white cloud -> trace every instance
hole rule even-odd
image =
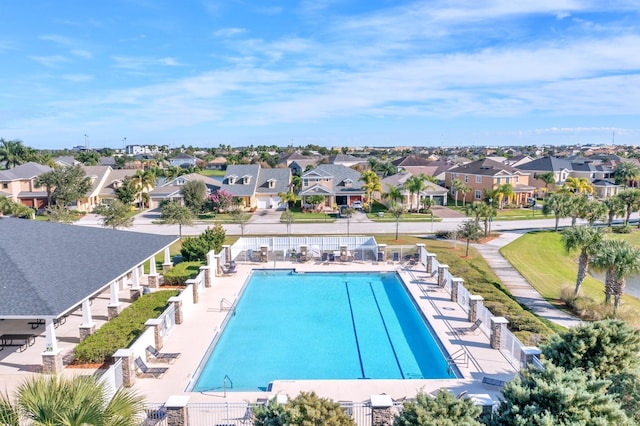
[[[69,60],[67,57],[58,55],[53,55],[49,56],[32,56],[29,58],[46,67],[51,68],[57,68],[63,64],[69,62]]]
[[[86,50],[78,49],[74,49],[70,51],[73,55],[88,59],[89,58],[90,58],[93,56],[91,52]]]
[[[228,27],[230,28],[223,28],[216,31],[212,34],[216,37],[231,37],[236,36],[242,34],[246,32],[246,30],[242,28]]]
[[[85,82],[93,80],[93,76],[86,74],[67,74],[62,76],[62,78],[69,81],[76,82]]]

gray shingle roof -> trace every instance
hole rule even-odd
[[[516,166],[516,168],[520,170],[531,171],[542,171],[546,172],[553,171],[557,172],[563,169],[571,170],[571,164],[567,159],[550,156],[545,156],[526,163]]]
[[[258,174],[261,167],[255,163],[250,165],[231,165],[227,167],[226,173],[221,188],[233,196],[251,196],[255,194],[256,185],[258,180]],[[251,176],[251,179],[248,185],[238,181],[244,176]],[[228,184],[228,176],[236,176],[238,179],[235,184]]]
[[[261,194],[277,194],[281,192],[286,193],[289,189],[289,185],[291,178],[291,170],[288,168],[277,168],[271,169],[265,168],[261,168],[259,174],[258,180],[256,188],[256,193]],[[275,180],[274,188],[268,188],[268,180]]]
[[[47,166],[32,162],[30,162],[17,166],[11,169],[5,170],[0,171],[0,181],[6,181],[27,180],[32,179],[38,176],[43,173],[48,172],[52,170],[52,168]]]
[[[476,175],[492,176],[503,173],[516,174],[523,174],[522,171],[506,164],[487,159],[481,159],[451,168],[448,172],[455,173],[462,173]]]
[[[0,317],[16,317],[35,318],[51,316],[59,316],[109,285],[112,281],[175,241],[176,237],[131,232],[11,218],[0,218],[0,295]]]

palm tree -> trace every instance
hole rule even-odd
[[[608,226],[611,227],[613,219],[617,216],[621,216],[626,212],[625,205],[621,198],[615,196],[606,198],[603,202],[603,204],[607,210]]]
[[[603,202],[593,199],[594,200],[589,200],[584,204],[584,208],[579,217],[588,221],[589,225],[594,225],[596,221],[603,220],[607,217],[608,209]]]
[[[464,222],[458,227],[457,232],[458,235],[466,239],[466,252],[465,256],[468,257],[469,253],[469,249],[470,241],[476,241],[480,239],[482,232],[478,224],[475,220],[471,219]]]
[[[398,240],[399,222],[400,218],[404,212],[404,207],[401,205],[395,205],[388,210],[391,214],[396,220],[396,225],[395,238],[396,242]]]
[[[455,207],[458,207],[458,195],[461,191],[462,193],[462,189],[465,185],[461,180],[457,179],[453,179],[451,183],[451,187],[454,189],[455,193]]]
[[[613,174],[616,184],[623,184],[623,188],[626,189],[630,181],[634,181],[640,177],[640,167],[635,163],[627,161],[620,163],[614,167]]]
[[[410,193],[410,204],[409,211],[413,210],[413,206],[414,194],[418,194],[419,199],[419,194],[425,187],[425,183],[423,177],[414,175],[410,177],[405,181],[404,186]]]
[[[375,192],[381,192],[382,188],[379,176],[372,170],[367,170],[361,174],[359,180],[364,182],[362,188],[366,191],[369,205],[369,212],[370,214],[373,203],[372,194]]]
[[[637,210],[640,205],[640,189],[626,189],[616,194],[615,197],[617,197],[621,200],[625,207],[625,216],[624,225],[627,226],[629,222],[630,216],[633,211]]]
[[[498,187],[498,208],[503,208],[504,206],[503,202],[505,198],[507,199],[507,203],[509,203],[514,194],[513,187],[511,184],[507,183],[502,185]]]
[[[572,193],[585,195],[588,194],[593,194],[595,191],[590,181],[586,178],[582,178],[568,177],[565,182],[562,188],[563,191]]]
[[[480,218],[482,214],[482,206],[487,204],[481,202],[474,202],[464,207],[465,214],[470,217],[471,217],[475,220],[476,224],[479,224]]]
[[[550,171],[548,172],[542,173],[537,175],[536,179],[543,181],[545,184],[545,195],[547,194],[549,189],[549,185],[555,184],[556,180],[554,171]]]
[[[596,228],[592,226],[573,226],[562,231],[562,241],[565,249],[568,253],[579,249],[580,253],[578,260],[578,269],[574,297],[579,295],[580,289],[588,271],[589,262],[592,256],[596,254],[600,248],[604,239],[605,232],[603,228]]]
[[[397,169],[394,165],[389,162],[385,162],[378,165],[377,170],[381,172],[382,173],[384,177],[396,174],[397,173]]]
[[[548,215],[553,213],[555,217],[555,230],[557,233],[559,222],[559,218],[567,216],[569,212],[569,208],[571,201],[570,195],[565,193],[552,193],[547,199],[543,207],[542,211],[544,215]]]
[[[143,170],[137,170],[133,178],[133,179],[136,184],[138,189],[138,193],[140,209],[144,207],[143,205],[142,194],[149,191],[154,188],[155,184],[155,180],[156,176],[151,170],[141,171]]]
[[[404,197],[402,193],[402,191],[399,187],[388,185],[387,187],[387,191],[383,196],[383,198],[388,199],[391,207],[397,205],[398,201],[402,201]]]
[[[144,400],[131,390],[122,388],[117,391],[110,400],[106,385],[93,376],[82,375],[69,378],[54,376],[34,376],[27,379],[16,389],[15,402],[6,395],[0,398],[0,423],[12,426],[21,424],[19,418],[29,419],[35,425],[62,425],[75,426],[94,425],[109,426],[132,425],[136,424],[138,415],[144,410]]]
[[[23,145],[22,140],[7,140],[0,138],[0,163],[5,162],[7,170],[8,169],[24,163],[28,157],[29,149]]]
[[[614,307],[613,312],[615,316],[619,307],[620,301],[623,295],[627,276],[637,273],[640,269],[640,250],[634,247],[631,247],[627,241],[616,239],[610,239],[604,241],[597,254],[593,257],[592,262],[593,267],[600,271],[605,271],[605,303],[609,303],[612,295],[614,298]]]
[[[490,230],[490,223],[493,218],[497,215],[497,209],[491,205],[483,203],[481,203],[480,207],[478,212],[483,219],[484,225],[484,235],[485,237],[489,236]]]
[[[296,194],[291,191],[285,192],[287,193],[282,192],[278,193],[278,195],[285,204],[285,208],[287,212],[290,210],[290,205],[296,202],[297,198]]]

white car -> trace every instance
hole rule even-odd
[[[354,203],[353,201],[352,207],[355,209],[360,210],[364,207],[362,207],[362,203],[360,201],[356,201]]]

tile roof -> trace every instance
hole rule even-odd
[[[0,286],[2,290],[0,301],[0,317],[14,317],[37,318],[51,316],[58,316],[75,307],[86,298],[94,295],[108,286],[111,282],[175,241],[176,237],[54,223],[11,218],[0,218],[0,266]]]

